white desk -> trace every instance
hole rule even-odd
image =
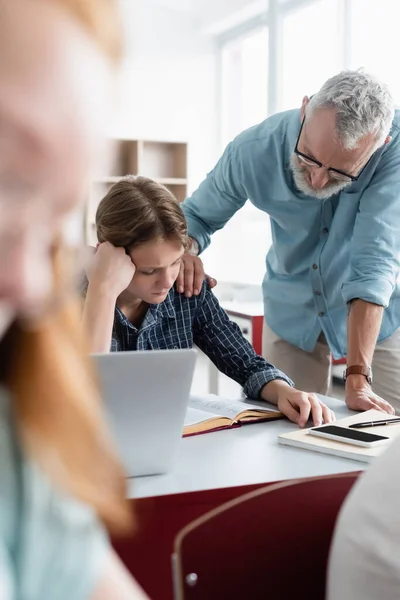
[[[236,429],[210,433],[182,439],[176,464],[172,472],[165,475],[135,478],[130,481],[129,490],[129,497],[141,498],[212,489],[263,483],[293,478],[323,475],[361,470],[366,467],[365,463],[279,445],[277,439],[278,434],[293,430],[296,426],[287,420],[279,421],[254,424]],[[334,410],[338,419],[352,414],[343,402],[335,399],[325,398],[325,402]]]

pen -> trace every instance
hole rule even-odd
[[[400,418],[394,418],[394,419],[365,422],[349,425],[349,428],[364,428],[369,427],[382,426],[389,425],[393,423],[400,423]]]

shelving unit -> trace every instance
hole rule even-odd
[[[92,182],[85,214],[85,232],[86,244],[95,245],[97,241],[95,230],[95,214],[99,203],[112,185],[128,174],[137,174],[149,177],[164,185],[172,192],[179,202],[183,201],[187,194],[187,144],[183,142],[163,142],[129,139],[119,139],[114,141],[115,147],[115,158],[108,174]]]

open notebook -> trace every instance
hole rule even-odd
[[[323,438],[312,436],[308,434],[309,429],[298,429],[295,431],[279,435],[278,438],[279,443],[300,448],[360,461],[368,463],[381,454],[390,446],[390,442],[371,448],[358,446]],[[351,424],[364,422],[368,421],[397,418],[396,415],[387,415],[374,409],[336,421],[334,424],[338,426],[345,427]],[[362,429],[362,431],[384,436],[389,437],[391,441],[400,434],[400,423],[398,424]]]
[[[255,405],[251,404],[246,401],[235,401],[227,400],[215,395],[210,394],[202,397],[194,396],[190,396],[188,407],[185,419],[183,434],[184,437],[208,432],[237,427],[247,424],[284,418],[284,415],[278,411],[266,407],[265,409]]]

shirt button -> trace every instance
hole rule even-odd
[[[322,311],[318,313],[319,318],[320,317],[323,317],[325,313]]]
[[[324,228],[323,231],[323,233],[327,234],[329,231],[329,229],[328,228]]]
[[[314,270],[318,269],[318,265],[314,263],[312,266],[312,267]]]
[[[315,291],[316,296],[321,296],[321,292],[319,291]]]

